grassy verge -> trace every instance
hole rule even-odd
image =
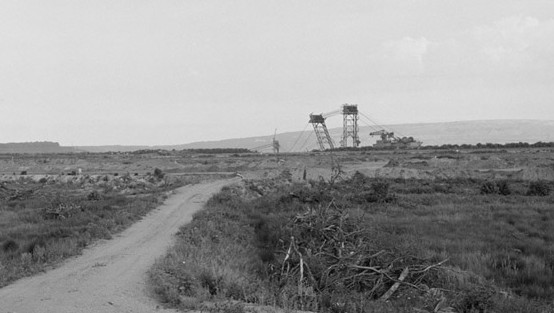
[[[215,311],[246,311],[245,303],[324,312],[415,312],[519,312],[551,312],[554,308],[554,222],[553,197],[545,193],[530,193],[534,185],[524,181],[512,181],[495,184],[498,188],[483,187],[487,182],[471,180],[420,181],[416,180],[372,180],[362,175],[356,175],[351,179],[331,184],[324,182],[292,185],[287,179],[257,182],[249,182],[245,185],[226,188],[208,202],[205,210],[197,214],[191,223],[181,229],[180,239],[174,249],[156,264],[150,273],[153,289],[163,302],[182,309],[203,309]],[[230,300],[241,301],[222,306],[213,305]],[[542,189],[549,190],[551,185],[541,182]]]
[[[42,181],[36,182],[31,179],[22,179],[10,182],[5,182],[0,185],[0,288],[19,278],[41,272],[67,258],[78,254],[87,246],[99,239],[109,239],[113,234],[121,231],[161,204],[170,190],[185,184],[197,182],[199,178],[169,182],[153,177],[148,185],[142,185],[135,180],[124,177],[115,180],[102,177],[95,180],[89,178],[67,183]]]
[[[178,235],[178,242],[167,256],[159,261],[151,271],[150,276],[156,293],[164,303],[184,309],[194,309],[199,307],[202,302],[215,299],[232,299],[258,303],[272,303],[273,301],[262,286],[266,282],[259,276],[264,270],[264,264],[260,259],[255,257],[257,253],[256,238],[249,212],[242,209],[242,203],[235,189],[225,187],[222,192],[210,199],[206,205],[210,208],[197,213],[191,223],[183,227]]]

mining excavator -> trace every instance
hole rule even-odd
[[[276,133],[277,129],[275,129],[274,135],[272,141],[272,143],[268,144],[266,144],[252,148],[253,151],[261,151],[269,148],[273,149],[273,153],[275,154],[279,154],[280,146],[280,144],[278,140],[276,140]]]
[[[369,136],[380,136],[381,139],[376,142],[373,146],[377,148],[386,148],[390,147],[397,148],[418,148],[422,145],[422,141],[417,141],[412,137],[399,137],[395,136],[394,132],[390,132],[385,130],[378,130],[380,131],[371,132]]]

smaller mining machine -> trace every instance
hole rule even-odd
[[[422,141],[417,141],[412,137],[399,137],[395,136],[394,132],[390,132],[385,130],[378,130],[380,131],[371,132],[369,136],[380,136],[381,139],[376,141],[373,147],[380,148],[404,148],[402,149],[409,148],[418,148],[422,145]]]
[[[273,154],[279,154],[280,147],[280,143],[279,142],[276,138],[276,133],[277,129],[275,129],[274,135],[270,144],[266,144],[252,148],[252,150],[257,151],[263,151],[268,149],[272,149],[273,150]]]

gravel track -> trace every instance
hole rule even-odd
[[[226,185],[238,181],[238,178],[182,187],[176,190],[163,204],[126,230],[112,239],[100,242],[85,250],[82,255],[69,260],[57,268],[36,276],[22,279],[0,290],[0,312],[13,313],[36,313],[132,312],[136,313],[149,312],[177,312],[161,308],[151,296],[146,284],[148,270],[158,257],[162,256],[174,241],[174,235],[182,225],[191,221],[193,213],[200,209],[208,198]]]

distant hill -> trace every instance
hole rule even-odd
[[[395,130],[399,134],[416,137],[426,145],[456,144],[497,143],[501,144],[523,142],[533,143],[541,141],[544,142],[554,142],[554,120],[485,120],[481,121],[467,121],[440,123],[390,125],[390,128]]]
[[[411,136],[423,142],[423,145],[497,143],[512,143],[523,142],[534,143],[539,141],[548,142],[554,142],[554,121],[534,120],[486,120],[484,121],[468,121],[436,123],[385,125],[385,129],[392,131],[398,136]],[[247,148],[251,149],[265,145],[271,144],[273,135],[205,142],[198,142],[175,146],[160,146],[160,148],[169,149],[220,148]],[[303,132],[291,132],[277,134],[276,138],[281,146],[281,152],[309,151],[317,148],[316,139],[311,125]],[[359,129],[359,134],[362,146],[373,145],[378,138],[369,136],[369,133],[380,128],[361,125]],[[338,146],[342,133],[342,128],[334,128],[329,130],[334,141]],[[269,148],[263,151],[270,151]]]
[[[61,146],[56,142],[25,142],[23,143],[4,143],[0,144],[0,153],[66,153],[77,152],[77,150],[71,147],[65,147]]]
[[[467,121],[436,123],[385,125],[386,130],[395,132],[396,136],[411,136],[423,142],[423,145],[494,143],[512,143],[523,142],[534,143],[539,141],[546,142],[554,142],[554,120],[485,120],[481,121]],[[85,152],[134,151],[144,149],[163,149],[167,150],[228,148],[241,148],[254,149],[271,144],[273,135],[228,139],[216,141],[195,142],[186,144],[174,145],[146,146],[129,146],[121,145],[64,147],[55,142],[37,142],[0,144],[0,153],[57,153],[87,151]],[[280,143],[282,152],[308,151],[317,148],[315,136],[311,125],[303,132],[290,132],[277,134],[276,138]],[[369,136],[369,133],[380,128],[367,126],[360,126],[359,132],[362,147],[374,144],[378,138]],[[334,128],[329,130],[337,146],[342,133],[342,128]],[[272,151],[269,147],[261,151]]]
[[[129,152],[146,149],[152,149],[152,147],[148,146],[135,146],[115,145],[108,145],[104,146],[79,146],[75,148],[81,151],[96,153],[109,152]]]

